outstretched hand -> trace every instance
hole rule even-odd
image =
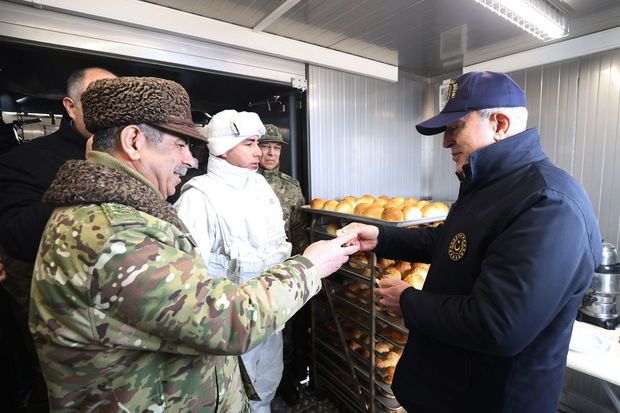
[[[402,313],[400,306],[400,298],[403,291],[411,286],[407,283],[405,281],[393,279],[385,279],[380,281],[380,288],[376,288],[374,292],[376,304],[377,303],[387,308],[388,311],[400,316]]]
[[[350,223],[336,232],[338,236],[352,233],[356,235],[352,244],[357,244],[361,251],[368,251],[372,250],[377,246],[378,240],[379,230],[376,226],[358,223]]]
[[[308,246],[302,255],[309,259],[315,266],[320,277],[323,278],[337,271],[343,264],[347,262],[350,255],[359,251],[359,246],[354,244],[349,246],[350,242],[356,238],[356,234],[352,233],[346,235],[340,236],[330,240],[317,241]]]

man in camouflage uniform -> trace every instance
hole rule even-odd
[[[274,124],[265,124],[265,134],[258,140],[262,155],[260,159],[258,172],[263,175],[276,194],[282,207],[285,224],[285,229],[289,240],[292,244],[293,254],[303,251],[308,244],[308,237],[306,231],[306,222],[305,217],[300,207],[305,204],[299,181],[279,170],[281,150],[283,144],[289,144],[283,138],[279,129]],[[284,350],[283,348],[284,370],[283,375],[279,388],[279,392],[288,405],[296,405],[299,399],[298,392],[299,381],[295,374],[296,354],[300,355],[299,359],[304,359],[305,335],[305,316],[304,311],[300,311],[287,323],[283,332]],[[301,360],[301,370],[300,374],[305,374],[305,361]]]
[[[308,243],[308,237],[306,231],[306,221],[303,212],[300,211],[300,207],[306,203],[298,180],[280,171],[279,170],[281,149],[283,144],[288,144],[283,138],[279,129],[275,125],[269,124],[265,124],[266,133],[260,138],[259,143],[262,153],[259,164],[258,172],[263,175],[276,194],[282,207],[285,224],[285,229],[289,240],[293,245],[292,253],[297,254],[304,250]]]
[[[302,254],[267,270],[263,275],[239,286],[224,278],[210,279],[203,259],[197,254],[195,242],[165,198],[175,192],[180,177],[194,161],[189,150],[189,139],[204,139],[192,125],[188,93],[175,82],[154,78],[127,77],[95,81],[82,96],[86,127],[94,133],[93,149],[84,161],[70,161],[63,165],[43,199],[56,207],[46,227],[35,264],[30,307],[30,324],[48,386],[51,412],[248,412],[248,401],[236,355],[251,349],[270,335],[320,289],[320,278],[333,272],[358,248],[340,246],[352,240],[351,236],[310,245]]]

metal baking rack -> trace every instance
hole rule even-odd
[[[312,300],[312,378],[317,389],[330,393],[343,403],[349,411],[374,413],[379,412],[395,413],[404,411],[394,397],[390,386],[382,380],[386,372],[376,366],[376,360],[385,356],[376,351],[377,340],[383,341],[402,349],[404,344],[398,343],[382,332],[387,328],[402,334],[408,334],[402,318],[393,317],[380,310],[374,303],[375,280],[382,272],[377,266],[377,258],[374,253],[368,253],[368,263],[351,261],[358,269],[346,264],[333,275],[323,279],[323,292]],[[327,224],[334,223],[343,226],[350,222],[360,222],[382,226],[407,227],[432,224],[444,220],[445,216],[397,222],[391,222],[350,214],[313,209],[305,205],[302,210],[313,215],[310,233],[311,241],[333,238],[326,230]],[[363,296],[357,292],[347,291],[346,286],[351,283],[360,283],[370,292]],[[356,327],[368,336],[368,342],[354,338],[348,330]],[[348,346],[354,343],[369,351],[366,358]],[[349,297],[345,296],[345,291],[349,292]]]

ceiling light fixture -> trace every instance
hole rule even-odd
[[[544,41],[548,41],[568,35],[568,26],[566,14],[556,6],[547,0],[473,0],[477,3],[499,15],[527,32]]]

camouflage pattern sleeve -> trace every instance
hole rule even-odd
[[[296,257],[270,269],[262,276],[240,286],[225,279],[209,279],[201,257],[195,252],[187,253],[175,246],[166,233],[144,228],[116,232],[100,255],[94,269],[91,289],[95,302],[95,316],[100,339],[117,345],[184,354],[208,353],[213,354],[240,354],[249,350],[275,331],[310,298],[320,290],[320,280],[310,262],[302,257]]]
[[[309,244],[309,237],[306,231],[306,228],[308,224],[308,219],[306,214],[301,210],[301,206],[305,204],[305,200],[299,186],[297,186],[295,191],[294,202],[291,202],[290,229],[290,241],[293,247],[292,254],[301,254]]]

